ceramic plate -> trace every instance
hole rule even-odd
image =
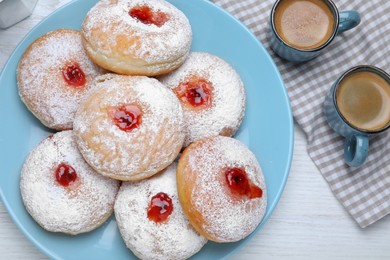
[[[279,73],[268,53],[252,34],[240,23],[227,13],[206,0],[169,0],[186,14],[190,21],[194,33],[192,51],[205,51],[221,57],[233,65],[241,76],[246,88],[247,100],[247,109],[245,119],[236,137],[247,145],[256,155],[263,169],[268,189],[268,208],[263,221],[252,235],[261,229],[273,211],[281,195],[287,180],[292,158],[293,142],[293,120],[288,97]],[[22,165],[29,151],[40,141],[50,133],[26,108],[19,98],[16,83],[16,67],[21,56],[30,43],[40,36],[54,29],[63,28],[79,29],[87,11],[95,4],[96,0],[80,0],[72,2],[56,11],[34,28],[17,47],[5,66],[0,77],[0,191],[3,202],[14,221],[24,234],[43,252],[52,259],[127,259],[135,258],[122,241],[113,216],[100,228],[92,232],[76,236],[71,236],[46,232],[35,223],[23,206],[19,190],[19,176]],[[239,242],[227,244],[218,244],[209,242],[193,259],[225,259],[249,240],[251,236]]]

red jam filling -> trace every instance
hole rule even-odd
[[[191,105],[193,107],[210,107],[212,103],[212,84],[206,80],[198,78],[193,78],[186,82],[180,83],[179,86],[174,89],[176,95],[183,103]]]
[[[136,105],[123,105],[119,107],[113,107],[108,110],[108,113],[111,119],[117,127],[121,129],[122,131],[129,132],[138,127],[141,123],[142,112],[138,106]]]
[[[132,18],[136,19],[145,24],[153,24],[159,27],[160,27],[166,22],[170,19],[169,18],[167,14],[163,12],[159,11],[153,11],[149,6],[145,5],[138,5],[129,10],[129,14]]]
[[[262,189],[253,184],[247,177],[246,171],[241,168],[229,168],[225,170],[225,175],[227,184],[233,194],[241,196],[245,196],[249,198],[250,199],[257,198],[261,198],[262,196]]]
[[[147,211],[147,215],[149,219],[157,223],[160,223],[166,221],[168,217],[169,217],[173,210],[173,208],[172,199],[165,193],[161,192],[152,197],[152,198]]]
[[[69,86],[78,87],[85,85],[86,81],[85,75],[79,64],[75,63],[71,64],[66,66],[62,68],[62,74],[65,81]]]
[[[55,172],[55,176],[58,183],[65,187],[69,186],[71,183],[75,182],[77,178],[77,174],[74,168],[71,166],[65,163],[62,163],[58,165]]]

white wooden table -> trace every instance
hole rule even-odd
[[[379,259],[390,259],[390,216],[385,218],[364,230],[359,228],[332,194],[327,184],[311,160],[306,150],[306,139],[301,129],[295,124],[295,144],[293,160],[289,179],[282,197],[276,209],[266,225],[250,242],[235,255],[233,259],[336,259],[360,259],[364,260]],[[0,201],[0,259],[47,259],[44,255],[19,231]],[[39,0],[32,16],[7,30],[0,30],[0,70],[2,69],[7,59],[20,40],[42,19],[70,0]]]

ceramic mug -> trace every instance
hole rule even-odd
[[[344,146],[344,158],[346,163],[350,166],[357,167],[363,164],[368,154],[369,146],[369,139],[374,136],[384,132],[390,128],[390,76],[384,71],[376,67],[367,65],[362,65],[351,68],[340,76],[331,88],[324,101],[323,111],[330,126],[335,131],[346,138]]]
[[[310,60],[319,55],[332,42],[336,35],[345,31],[353,28],[359,24],[361,19],[359,13],[353,10],[339,12],[335,4],[330,0],[307,0],[303,1],[295,0],[277,0],[272,7],[270,18],[270,33],[271,47],[280,57],[293,62],[302,62]]]

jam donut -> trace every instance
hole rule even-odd
[[[192,40],[192,31],[189,21],[183,13],[171,4],[163,0],[101,0],[89,11],[82,25],[83,43],[86,50],[91,59],[104,68],[120,74],[153,76],[158,75],[172,71],[182,64],[188,55]]]
[[[184,127],[182,107],[174,94],[157,80],[143,76],[127,76],[112,74],[107,74],[97,78],[93,84],[93,88],[81,103],[76,115],[74,123],[74,130],[77,136],[77,142],[80,150],[87,162],[98,172],[104,175],[115,179],[127,181],[144,179],[160,171],[172,163],[180,151],[184,140]]]
[[[210,54],[196,52],[190,54],[188,58],[180,68],[173,72],[159,78],[162,83],[174,91],[181,102],[183,107],[186,127],[186,137],[184,146],[188,146],[191,143],[202,138],[218,135],[229,136],[233,136],[238,129],[242,122],[245,110],[245,92],[242,81],[234,69],[226,62],[220,58]]]
[[[84,94],[89,88],[88,83],[98,75],[102,74],[103,70],[91,62],[85,52],[81,42],[81,35],[79,31],[67,29],[60,29],[48,33],[42,36],[32,43],[25,52],[18,64],[17,79],[20,97],[27,107],[45,126],[58,130],[72,129],[73,119],[80,100]]]
[[[45,229],[52,232],[60,232],[74,235],[92,230],[104,223],[113,212],[115,199],[119,189],[120,182],[102,176],[96,173],[83,159],[77,148],[72,131],[61,131],[45,139],[34,149],[29,154],[24,164],[21,172],[20,189],[24,205],[29,213],[37,223]]]
[[[265,214],[267,201],[266,188],[262,171],[253,153],[243,144],[235,139],[222,136],[216,136],[195,142],[185,149],[178,163],[177,176],[177,181],[179,200],[184,212],[196,230],[208,239],[217,242],[233,242],[243,239],[255,230]]]
[[[200,236],[193,228],[183,213],[177,196],[176,177],[176,170],[177,164],[173,163],[171,166],[149,179],[138,182],[127,182],[122,184],[115,203],[114,211],[121,235],[127,247],[137,256],[142,259],[186,259],[198,252],[207,241],[204,237]]]

